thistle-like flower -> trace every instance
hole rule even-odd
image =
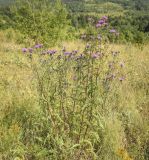
[[[65,57],[66,56],[69,56],[73,53],[71,52],[64,52]]]
[[[37,44],[33,47],[37,49],[39,48],[42,48],[43,46],[43,44]]]
[[[29,50],[26,48],[22,48],[22,52],[25,53]]]
[[[93,53],[95,54],[92,54],[92,58],[96,59],[100,57],[99,56],[97,53]]]
[[[119,81],[122,82],[125,80],[125,77],[123,76],[119,78]]]
[[[53,55],[58,51],[54,50],[49,50],[48,49],[47,54]]]

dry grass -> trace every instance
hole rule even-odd
[[[114,47],[109,45],[109,49],[114,51],[119,49],[120,53],[120,57],[125,63],[125,69],[127,74],[125,83],[119,88],[119,105],[114,108],[111,108],[111,113],[107,116],[101,118],[102,124],[105,125],[104,136],[99,143],[102,143],[101,151],[99,151],[99,157],[93,156],[94,159],[103,158],[104,160],[108,160],[112,155],[111,160],[129,160],[133,159],[140,160],[148,160],[144,158],[148,137],[149,139],[149,127],[147,123],[149,120],[149,99],[148,95],[149,75],[149,45],[145,46],[141,49],[135,46],[129,45],[116,45]],[[0,32],[1,37],[0,44],[0,103],[1,109],[0,113],[1,119],[6,118],[7,122],[2,121],[0,135],[1,133],[1,146],[3,150],[1,154],[2,160],[9,159],[18,158],[22,160],[25,159],[29,160],[30,159],[47,159],[40,156],[45,153],[40,153],[41,155],[34,153],[38,158],[31,157],[25,152],[41,152],[42,148],[35,148],[38,146],[29,146],[22,143],[23,135],[23,129],[21,125],[21,121],[29,121],[29,119],[25,119],[27,112],[35,112],[39,109],[37,89],[36,88],[36,80],[33,79],[33,71],[26,57],[20,52],[21,46],[13,42],[13,38],[9,40],[6,35]],[[84,46],[80,41],[76,42],[67,42],[62,44],[61,46],[65,46],[69,51],[76,49],[81,51]],[[66,149],[70,150],[70,146],[75,149],[75,147],[70,145],[68,140],[68,145]],[[86,158],[93,159],[88,157],[94,153],[90,153]],[[67,160],[69,156],[64,152],[67,156],[64,158]],[[18,108],[23,110],[18,112]],[[75,152],[70,154],[75,156]],[[108,104],[109,106],[113,106],[113,104]],[[100,135],[94,135],[96,138]],[[16,117],[21,115],[23,117]],[[62,141],[58,144],[61,145]],[[56,157],[59,157],[58,153]],[[114,154],[118,156],[117,158]],[[28,127],[30,127],[28,123]]]

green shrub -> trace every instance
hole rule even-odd
[[[32,39],[36,42],[45,43],[51,45],[49,46],[55,45],[58,41],[63,40],[66,38],[69,22],[67,19],[67,12],[65,8],[59,0],[53,3],[48,1],[49,0],[40,1],[42,0],[34,0],[30,1],[22,0],[24,1],[19,1],[15,3],[11,9],[13,16],[14,25],[15,29],[17,29],[22,33],[26,35],[26,38]]]

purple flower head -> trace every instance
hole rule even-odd
[[[107,21],[108,19],[108,17],[107,16],[103,16],[98,22],[96,25],[97,28],[108,25]]]
[[[102,24],[97,23],[96,26],[96,28],[98,28],[102,27]]]
[[[22,48],[22,52],[25,53],[29,50],[26,48]]]
[[[54,55],[56,53],[58,52],[55,50],[52,51]]]
[[[73,53],[69,52],[64,52],[64,53],[65,56],[69,56]]]
[[[39,48],[39,46],[37,45],[35,45],[34,48]]]
[[[33,53],[33,48],[29,48],[29,53]]]
[[[119,80],[121,82],[123,82],[125,79],[125,77],[120,77]]]
[[[37,44],[34,46],[36,49],[44,47],[43,46],[43,44]]]
[[[51,53],[51,54],[55,54],[57,51],[56,50],[52,50]]]
[[[98,21],[98,25],[99,24],[103,25],[105,22],[105,20],[102,20],[102,19]]]
[[[96,59],[99,58],[99,55],[96,53],[92,55],[92,58]]]
[[[108,17],[107,16],[103,16],[101,19],[105,21],[109,20],[108,19]]]
[[[48,50],[47,53],[48,54],[52,55],[56,53],[58,51],[54,50]]]
[[[108,32],[112,33],[116,33],[118,32],[114,29],[112,29]]]

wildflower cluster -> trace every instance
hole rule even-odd
[[[83,52],[81,53],[80,54],[78,50],[68,51],[67,51],[66,47],[62,47],[64,48],[60,50],[59,51],[54,49],[50,50],[49,49],[45,50],[44,46],[41,44],[37,44],[30,48],[22,48],[22,52],[30,55],[31,58],[33,53],[41,55],[47,55],[54,56],[55,54],[56,59],[63,59],[64,61],[68,60],[72,62],[72,63],[76,63],[77,60],[80,63],[79,59],[83,59],[83,63],[89,63],[93,64],[90,67],[95,65],[97,70],[98,66],[102,73],[103,72],[99,66],[102,64],[103,66],[100,67],[106,68],[103,79],[107,81],[112,80],[117,78],[120,82],[125,81],[125,77],[122,72],[118,70],[124,68],[125,65],[123,61],[118,61],[119,53],[121,52],[115,51],[110,52],[105,50],[104,47],[108,47],[105,40],[104,36],[101,32],[97,30],[95,33],[83,34],[81,37],[82,40],[86,42],[86,44]],[[108,18],[107,16],[103,16],[98,22],[96,25],[97,28],[104,27],[108,25]],[[108,31],[112,34],[118,35],[117,34],[119,33],[114,29],[112,29]],[[49,63],[48,59],[43,61]],[[103,65],[104,63],[106,66]]]
[[[111,109],[115,107],[115,105],[118,101],[118,95],[114,99],[110,98],[116,94],[119,87],[126,78],[124,72],[125,66],[125,62],[119,58],[120,52],[116,51],[112,51],[108,49],[107,43],[104,37],[101,32],[97,29],[97,31],[92,33],[84,34],[81,37],[85,43],[84,51],[81,52],[76,49],[72,51],[70,51],[65,47],[59,50],[51,49],[46,49],[42,44],[37,44],[30,48],[23,48],[22,51],[25,55],[29,55],[34,73],[37,83],[37,93],[39,93],[39,103],[41,106],[42,113],[44,114],[46,120],[46,124],[49,124],[52,132],[53,137],[60,135],[60,139],[62,136],[64,143],[70,139],[72,146],[76,144],[80,144],[80,153],[83,148],[88,154],[87,157],[91,156],[94,151],[100,149],[99,138],[97,141],[96,137],[93,137],[90,143],[93,143],[96,148],[90,154],[88,152],[89,148],[84,144],[93,133],[99,133],[99,129],[102,128],[100,131],[101,135],[104,128],[104,124],[98,124],[101,122],[100,118],[99,113],[103,113],[108,115],[110,113],[110,109],[108,104],[111,104]],[[99,20],[98,24],[102,25],[102,27],[106,26],[108,18],[105,16]],[[50,145],[51,141],[49,142],[47,137],[44,143]],[[82,156],[79,154],[76,158]],[[100,125],[103,127],[96,127]]]
[[[107,16],[103,16],[101,19],[100,18],[96,24],[96,28],[97,28],[101,29],[106,28],[108,32],[116,36],[119,36],[119,32],[117,30],[110,27],[108,21],[108,17]]]
[[[25,54],[33,55],[31,54],[36,53],[34,54],[38,53],[42,55],[53,55],[58,51],[56,50],[45,50],[43,49],[43,45],[41,44],[37,44],[35,45],[31,48],[22,48],[22,52]]]
[[[96,25],[97,28],[102,27],[104,27],[108,25],[108,17],[107,16],[103,16],[98,22]]]
[[[22,48],[22,52],[25,53],[33,53],[35,50],[36,49],[42,48],[44,46],[41,44],[36,44],[34,47],[30,48]]]

